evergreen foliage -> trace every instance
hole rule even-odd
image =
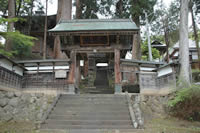
[[[193,82],[200,82],[200,70],[196,69],[195,69],[193,70],[192,71],[192,78]]]
[[[33,40],[36,40],[36,38],[22,34],[18,31],[10,32],[6,32],[0,31],[0,37],[4,37],[3,38],[11,40],[12,44],[12,50],[10,51],[6,51],[4,50],[4,46],[2,43],[0,46],[0,53],[6,56],[11,57],[15,56],[15,58],[20,57],[25,57],[30,56],[31,51],[30,51],[32,46],[34,45]],[[7,22],[13,22],[13,21],[15,22],[19,19],[15,18],[11,19],[0,18],[0,25],[1,25]]]
[[[192,86],[188,88],[183,88],[178,90],[175,94],[174,98],[170,100],[169,99],[168,105],[170,109],[172,115],[177,116],[177,117],[189,120],[195,120],[200,121],[200,87],[195,85]]]
[[[42,11],[44,7],[43,6],[41,3],[41,0],[17,0],[15,1],[16,5],[16,10],[15,8],[16,16],[17,16],[30,15],[31,13],[31,9],[35,7],[37,8],[35,9]],[[7,15],[8,9],[8,0],[0,0],[0,12],[4,13],[3,14],[3,15]]]
[[[164,40],[165,40],[164,42],[166,43],[166,39],[168,39],[169,47],[176,43],[179,39],[179,32],[180,14],[180,2],[176,0],[173,0],[169,7],[170,8],[165,7],[164,3],[162,3],[162,1],[157,3],[156,5],[157,9],[156,9],[154,14],[156,19],[151,23],[151,29],[154,35],[159,36],[163,36]]]
[[[143,60],[147,60],[148,58],[148,45],[147,38],[144,42],[143,40],[141,47],[142,51],[142,58]],[[152,48],[152,55],[153,59],[159,59],[160,58],[160,54],[159,50],[155,49],[157,48]]]

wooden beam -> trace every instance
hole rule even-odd
[[[85,34],[90,35],[98,34],[107,35],[128,35],[137,34],[140,32],[136,31],[131,31],[131,30],[129,31],[88,31],[74,32],[69,32],[71,31],[67,32],[69,31],[65,32],[50,32],[50,35],[57,36],[57,35],[62,36],[66,36],[75,35],[77,36]]]

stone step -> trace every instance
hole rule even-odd
[[[58,110],[71,110],[69,111],[75,110],[73,111],[79,110],[84,111],[88,110],[93,111],[98,110],[98,111],[102,110],[101,111],[105,110],[110,111],[127,111],[127,107],[129,106],[123,105],[125,106],[120,105],[122,106],[111,106],[113,105],[107,106],[101,106],[103,105],[99,106],[98,105],[92,106],[93,105],[89,106],[85,105],[84,107],[84,105],[78,106],[67,106],[60,104],[61,105],[56,105],[55,109],[56,108]]]
[[[114,102],[119,101],[124,101],[122,102],[126,101],[126,98],[121,98],[115,97],[111,98],[107,97],[103,98],[97,98],[99,97],[95,98],[96,97],[86,98],[84,97],[80,98],[76,97],[78,98],[72,98],[68,97],[64,98],[66,97],[61,97],[59,100],[64,102],[69,101],[73,101],[71,100],[78,101],[110,101]]]
[[[125,99],[112,99],[114,100],[110,99],[61,99],[57,102],[63,104],[68,103],[66,104],[73,103],[77,103],[81,104],[85,103],[83,104],[90,103],[108,103],[112,104],[113,102],[113,104],[122,103],[122,104],[127,102],[126,101]]]
[[[104,108],[103,110],[103,108],[101,109],[87,108],[81,108],[77,109],[71,108],[60,108],[62,107],[54,109],[52,110],[58,113],[60,112],[67,113],[71,112],[75,113],[90,112],[102,113],[106,112],[104,113],[111,113],[109,114],[116,113],[129,113],[129,111],[125,109],[117,109],[115,110],[111,108],[109,109]]]
[[[93,111],[88,111],[84,112],[80,110],[78,111],[63,110],[59,110],[55,109],[52,111],[52,114],[55,114],[59,115],[57,114],[64,115],[98,115],[96,114],[104,115],[120,115],[124,114],[125,115],[129,115],[129,111],[105,111],[107,110],[103,111],[97,111],[99,110]]]
[[[40,130],[42,133],[144,133],[144,130],[142,129],[44,129]]]
[[[40,125],[42,129],[95,129],[133,129],[133,128],[127,102],[125,95],[108,95],[110,94],[104,95],[94,95],[89,94],[85,95],[61,95],[61,96],[56,105],[51,112],[48,117],[44,124]]]
[[[107,100],[115,100],[116,99],[117,100],[122,99],[120,100],[125,99],[127,98],[123,97],[80,97],[76,96],[78,97],[65,96],[61,96],[60,100],[61,98],[63,100],[74,99],[72,100],[78,99],[82,100],[83,99],[98,100],[104,99]],[[95,93],[94,95],[96,95]]]
[[[51,114],[48,118],[48,119],[52,119],[65,120],[131,120],[129,115],[98,115],[100,114],[96,115],[59,115],[61,114],[57,115]]]
[[[111,90],[88,90],[83,93],[96,94],[105,94],[103,93],[109,94],[113,94],[115,92]]]
[[[131,125],[131,121],[127,120],[61,120],[47,119],[49,120],[44,121],[49,124],[62,125],[91,125],[89,126],[95,125],[93,126],[98,125]]]
[[[42,129],[50,129],[48,130],[53,129],[133,129],[133,126],[131,125],[65,125],[49,124],[43,124],[41,128]]]
[[[115,94],[117,95],[111,94],[94,94],[96,95],[92,94],[80,94],[82,95],[78,94],[72,95],[68,94],[65,94],[61,95],[61,97],[65,97],[68,98],[66,97],[75,98],[107,98],[105,97],[111,98],[116,97],[121,98],[125,98],[125,95],[123,94]]]
[[[128,107],[128,104],[126,103],[119,104],[119,103],[110,104],[108,103],[90,103],[92,102],[83,104],[75,103],[59,103],[59,101],[56,105],[56,107],[60,107],[58,106],[65,107],[81,107],[90,106],[88,107],[92,106],[93,107],[100,106],[111,107],[109,106],[114,107],[126,107],[124,108]]]

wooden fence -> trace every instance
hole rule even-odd
[[[66,91],[67,93],[68,89],[67,78],[59,79],[55,79],[55,73],[51,72],[44,72],[46,73],[42,73],[26,74],[24,75],[22,83],[22,87],[23,89],[37,91],[42,90],[46,89],[44,90],[62,91]]]
[[[19,89],[23,86],[21,86],[22,84],[22,76],[19,75],[14,72],[9,70],[5,68],[0,66],[0,84],[3,88],[4,87],[15,89]]]

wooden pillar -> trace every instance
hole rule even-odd
[[[115,62],[114,66],[115,72],[115,93],[121,93],[122,92],[121,79],[120,64],[120,50],[116,49],[115,49],[114,53],[115,51]]]
[[[77,86],[78,87],[80,83],[81,76],[80,67],[80,60],[78,59],[76,63],[76,70],[75,79],[76,83],[75,83]]]
[[[38,82],[39,73],[39,69],[40,63],[37,63],[37,80]]]
[[[55,62],[51,63],[53,64],[53,70],[52,75],[53,81],[54,83],[55,77]]]
[[[74,94],[75,92],[75,78],[76,64],[76,52],[75,51],[71,51],[70,56],[70,62],[71,60],[70,69],[68,81],[69,85],[69,93]]]
[[[88,67],[89,63],[88,65],[89,61],[88,63],[88,58],[84,60],[84,77],[87,77],[88,75]]]
[[[138,37],[137,39],[137,34],[134,34],[133,37],[132,51],[132,59],[138,59],[137,54],[137,47],[138,39],[137,41]]]

